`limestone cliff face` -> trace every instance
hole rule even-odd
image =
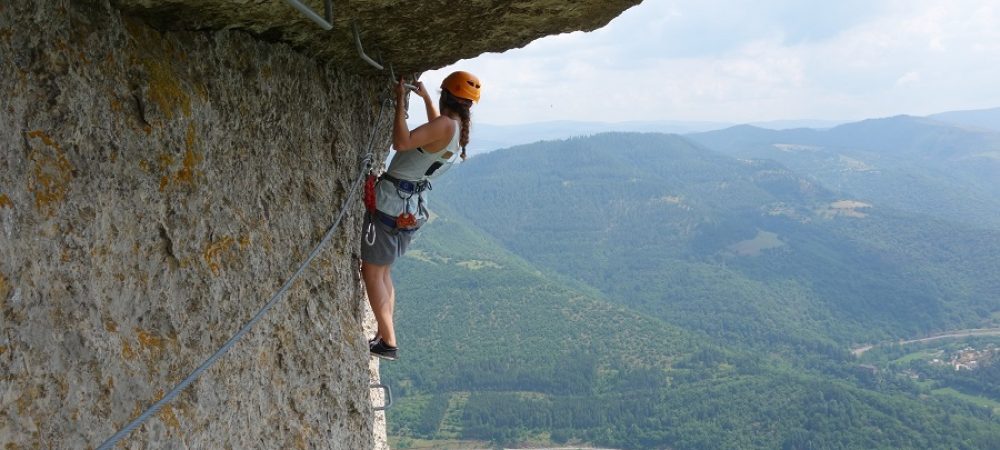
[[[325,233],[356,176],[389,79],[338,62],[337,49],[324,58],[306,49],[326,47],[316,41],[284,38],[304,31],[301,19],[283,11],[276,19],[291,20],[293,27],[244,25],[250,31],[218,30],[226,21],[187,4],[217,5],[221,2],[147,1],[97,2],[14,0],[0,3],[0,444],[7,448],[86,448],[96,446],[172,387],[222,344],[270,298]],[[128,448],[374,448],[384,445],[372,407],[363,289],[359,281],[357,253],[362,205],[356,200],[336,237],[276,308],[223,359],[126,441]],[[495,47],[445,48],[421,65],[415,59],[402,63],[408,70],[421,70]],[[389,138],[384,123],[375,137],[376,159],[383,159]],[[531,36],[566,30],[573,17],[532,30]],[[380,1],[355,7],[359,17],[378,17]],[[203,17],[191,31],[179,31],[178,17]],[[236,2],[252,12],[284,2]]]

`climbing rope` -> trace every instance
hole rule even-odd
[[[372,166],[373,153],[372,149],[377,131],[381,122],[385,108],[392,101],[388,98],[380,104],[378,117],[373,125],[367,148],[367,153],[362,159],[362,168],[359,175],[352,185],[347,198],[344,202],[335,220],[322,239],[293,274],[260,310],[256,315],[252,318],[203,363],[159,400],[99,446],[97,450],[110,450],[121,440],[159,411],[224,355],[260,320],[267,314],[271,308],[284,298],[284,294],[317,256],[333,236],[339,225],[346,214],[357,190]]]

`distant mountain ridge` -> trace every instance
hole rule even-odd
[[[469,149],[470,154],[480,154],[503,148],[546,140],[552,140],[591,135],[603,132],[652,132],[686,134],[719,130],[739,125],[745,125],[772,130],[788,130],[806,128],[820,130],[832,128],[853,122],[845,120],[790,119],[753,122],[747,124],[713,121],[636,121],[612,122],[556,120],[552,121],[505,125],[474,122],[472,131]],[[1000,132],[1000,108],[946,112],[925,116],[929,119],[958,126],[975,127]]]
[[[1000,165],[1000,133],[957,126],[922,117],[898,116],[890,118],[873,119],[841,125],[827,130],[800,129],[776,131],[744,126],[687,135],[690,139],[733,157],[773,160],[824,185],[877,204],[942,218],[996,227],[1000,225]]]
[[[980,128],[1000,132],[1000,107],[987,109],[945,112],[926,116],[929,118],[939,121],[952,124]]]

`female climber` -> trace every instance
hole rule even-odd
[[[390,360],[397,359],[398,348],[393,323],[395,293],[390,273],[392,263],[406,251],[414,232],[428,220],[426,192],[430,187],[429,180],[444,173],[459,156],[465,160],[469,134],[471,105],[479,100],[481,84],[478,78],[468,72],[456,71],[443,80],[437,109],[422,83],[417,82],[415,90],[424,101],[428,122],[410,131],[406,122],[405,97],[408,92],[401,79],[396,88],[396,104],[392,137],[393,147],[397,152],[391,160],[387,170],[379,179],[374,189],[375,209],[366,214],[361,254],[362,274],[370,304],[378,324],[377,334],[369,341],[371,355]]]

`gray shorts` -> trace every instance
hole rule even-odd
[[[373,244],[369,246],[368,237],[369,226],[372,214],[365,214],[364,224],[362,230],[361,259],[371,264],[382,265],[391,265],[396,259],[404,254],[416,230],[406,231],[400,231],[383,223],[379,220],[374,220],[375,232],[375,239]]]

